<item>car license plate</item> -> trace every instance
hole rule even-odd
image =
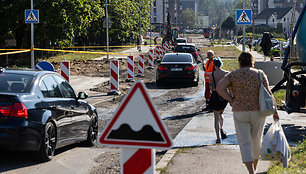
[[[182,71],[182,68],[171,68],[171,71]]]

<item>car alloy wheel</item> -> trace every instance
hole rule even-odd
[[[42,160],[43,161],[49,161],[53,158],[56,144],[56,132],[55,127],[52,122],[47,122],[46,126],[45,127],[45,131],[41,146],[40,151],[40,157]]]
[[[86,142],[85,140],[85,145],[90,147],[91,146],[95,145],[95,141],[97,140],[98,128],[98,123],[97,114],[94,114],[93,119],[93,120],[90,127],[89,128]]]

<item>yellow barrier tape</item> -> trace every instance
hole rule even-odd
[[[108,46],[71,46],[69,47],[63,47],[66,48],[105,48]],[[109,48],[131,48],[139,46],[157,46],[155,45],[134,45],[132,46],[109,46]]]
[[[16,51],[12,52],[0,53],[0,55],[4,55],[15,54],[20,53],[29,52],[32,50],[30,49],[26,50]]]
[[[29,50],[27,49],[0,49],[0,51],[12,51],[25,50]]]
[[[137,55],[139,54],[134,54],[118,53],[114,53],[100,52],[96,52],[82,51],[78,51],[64,50],[60,50],[46,49],[34,48],[34,50],[40,51],[44,51],[57,52],[61,52],[76,53],[91,54],[97,54],[108,55],[106,54],[111,55]]]

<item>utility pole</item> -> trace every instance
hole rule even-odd
[[[33,51],[34,47],[34,25],[35,24],[31,23],[31,69],[34,69],[34,49]],[[31,0],[31,10],[33,10],[33,0]]]
[[[255,30],[255,17],[254,13],[255,15],[254,10],[254,0],[251,0],[251,4],[252,16],[252,28],[253,38],[254,40]]]
[[[107,48],[107,58],[109,61],[109,32],[108,34],[109,30],[108,32],[109,28],[109,24],[108,13],[108,0],[106,0],[106,34]]]
[[[244,53],[245,49],[245,25],[243,25],[243,45],[242,50]],[[243,2],[243,8],[245,11],[245,0]]]
[[[141,0],[139,0],[139,44],[138,42],[139,46],[139,50],[141,53],[141,41],[142,43],[141,38]]]
[[[150,20],[150,46],[151,48],[152,40],[152,26],[151,28],[152,22],[152,0],[150,0],[150,17],[151,15]]]
[[[296,4],[296,0],[293,0],[292,2],[293,6],[292,4],[293,9],[292,7],[292,12],[290,24],[289,37],[289,45],[290,47],[289,52],[290,50],[289,54],[290,52],[289,56],[290,54],[290,60],[293,57],[295,52],[294,45],[292,38],[292,35],[294,26],[292,26],[296,23],[295,20],[295,14]]]

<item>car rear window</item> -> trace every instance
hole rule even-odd
[[[187,54],[177,54],[175,55],[167,55],[163,58],[162,62],[192,62],[192,56]]]
[[[0,74],[0,92],[11,93],[26,93],[28,90],[29,89],[34,77],[30,75],[18,74],[14,74],[6,73],[4,74]]]
[[[188,42],[184,39],[179,39],[175,42],[180,43],[186,43]]]
[[[185,52],[183,51],[192,52],[196,51],[194,46],[190,45],[179,45],[176,47],[176,51],[182,51]]]

